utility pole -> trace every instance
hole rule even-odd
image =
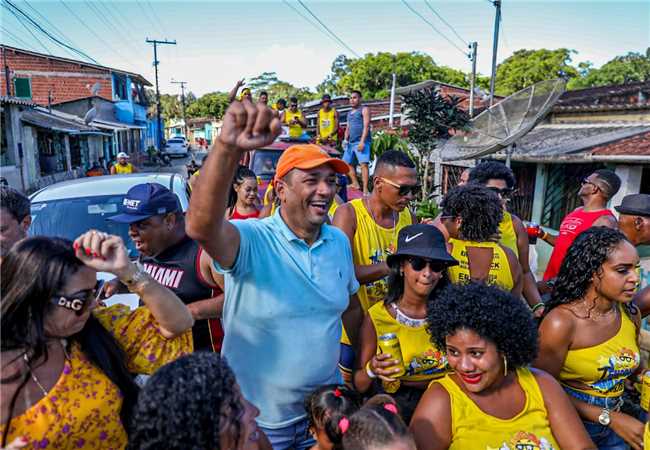
[[[392,75],[392,82],[390,98],[389,113],[389,128],[393,129],[394,121],[394,103],[395,99],[396,79],[396,75],[394,72]]]
[[[7,62],[6,51],[6,47],[2,46],[3,57],[4,63],[5,81],[6,87],[6,96],[9,97],[11,96],[11,92],[10,85],[11,87],[10,73],[10,69]]]
[[[470,56],[472,63],[472,67],[470,85],[469,110],[470,119],[474,114],[474,93],[476,77],[477,50],[477,42],[473,42],[470,44],[471,50],[471,56]]]
[[[184,129],[184,135],[187,141],[188,138],[189,139],[186,119],[185,106],[185,97],[184,88],[187,83],[188,82],[182,81],[174,81],[172,78],[171,83],[174,84],[180,84],[181,88],[181,102],[182,114]]]
[[[490,93],[489,106],[491,107],[493,104],[495,86],[496,72],[496,67],[498,44],[499,31],[501,12],[501,0],[494,0],[493,3],[496,9],[494,27],[493,49],[492,56],[492,67],[490,83]]]
[[[158,75],[158,67],[159,61],[157,57],[157,45],[160,44],[176,45],[176,41],[158,40],[146,38],[146,43],[153,44],[154,54],[154,61],[156,90],[157,114],[157,119],[158,137],[157,141],[158,149],[162,151],[161,147],[163,136],[162,124],[161,119],[160,97]]]

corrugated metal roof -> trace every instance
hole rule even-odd
[[[74,134],[79,134],[83,132],[85,134],[91,134],[95,133],[99,134],[103,134],[99,129],[74,121],[65,119],[50,113],[33,109],[24,111],[21,115],[20,120],[26,123],[43,128]]]
[[[33,107],[37,105],[34,103],[29,99],[19,98],[11,96],[0,96],[0,103],[5,104],[12,104],[17,105]]]

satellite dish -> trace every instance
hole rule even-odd
[[[88,125],[95,119],[97,115],[97,111],[95,107],[93,107],[85,114],[84,118],[84,122],[87,126]]]
[[[441,156],[443,161],[465,160],[479,158],[508,147],[506,164],[510,166],[510,158],[516,141],[527,133],[539,123],[565,91],[565,80],[560,79],[542,81],[516,92],[483,112],[470,121],[468,132],[456,135],[448,140],[441,149]]]

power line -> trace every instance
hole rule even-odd
[[[152,4],[150,0],[146,0],[147,3],[150,8],[155,21],[160,28],[160,31],[164,33],[165,28],[164,27],[161,20]]]
[[[467,40],[463,39],[457,32],[452,25],[447,22],[430,4],[428,0],[424,0],[424,1],[426,5],[443,23],[449,27],[452,32],[465,44],[468,46],[470,45]]]
[[[23,21],[21,17],[15,12],[6,5],[3,2],[3,5],[16,19],[28,32],[38,43],[45,51],[48,54],[52,54],[52,52],[32,31]]]
[[[150,15],[139,0],[135,0],[137,5],[141,10],[146,19],[152,26],[152,28],[157,28],[153,20],[152,22]],[[164,34],[164,30],[157,30],[160,31],[163,36]]]
[[[65,40],[70,44],[74,46],[78,46],[72,39],[67,36],[44,16],[33,6],[26,0],[22,1],[33,11],[46,23],[53,29],[57,32],[60,37]]]
[[[317,22],[326,30],[344,47],[354,55],[358,58],[362,57],[356,52],[341,39],[322,22],[304,3],[302,0],[298,0],[298,2]]]
[[[126,44],[125,47],[129,47],[133,52],[135,50],[134,54],[137,55],[138,51],[133,46],[132,42],[125,37],[124,32],[119,29],[113,22],[112,14],[105,14],[99,9],[99,5],[104,5],[100,2],[94,3],[95,2],[85,0],[84,2],[89,9],[94,13],[99,20],[100,23],[104,23],[107,27],[110,28],[115,35],[120,37],[122,41]],[[127,27],[123,27],[126,29]],[[119,19],[118,24],[119,26]]]
[[[333,37],[320,27],[308,17],[298,9],[291,4],[288,0],[283,0],[283,2],[306,21],[310,24],[316,29],[324,35],[330,39],[334,40]]]
[[[21,38],[15,34],[14,34],[5,28],[1,26],[0,25],[0,30],[1,30],[19,44],[23,46],[24,46],[24,48],[28,49],[32,47],[32,45],[26,42]]]
[[[132,62],[126,59],[121,53],[117,51],[105,40],[90,27],[75,13],[73,9],[68,6],[63,0],[59,0],[63,5],[81,24],[85,28],[99,41],[103,43],[109,50],[116,54],[126,62],[132,65]]]
[[[450,44],[457,49],[464,55],[468,57],[471,55],[461,48],[441,32],[427,19],[404,0],[401,0],[404,5],[417,16],[428,25],[435,32],[443,38]]]
[[[100,63],[94,59],[84,52],[63,42],[44,29],[41,25],[36,22],[27,14],[19,8],[14,5],[10,0],[3,0],[22,15],[32,24],[40,31],[52,40],[58,44],[63,47],[71,50],[81,56],[91,61],[96,64]]]

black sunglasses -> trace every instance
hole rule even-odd
[[[515,189],[509,188],[505,188],[489,187],[487,188],[503,198],[507,198],[511,196],[515,191]]]
[[[408,260],[412,268],[416,271],[421,271],[428,265],[432,272],[441,272],[447,269],[447,264],[443,262],[428,259],[416,256],[408,257]]]
[[[401,196],[405,196],[411,193],[415,196],[419,193],[421,189],[421,185],[417,184],[413,185],[400,185],[394,182],[383,177],[377,177],[382,180],[388,184],[398,189],[398,194]]]
[[[51,299],[53,304],[75,312],[78,316],[82,315],[88,306],[94,302],[98,302],[103,292],[104,282],[100,279],[94,288],[83,290],[67,296],[56,296]]]

